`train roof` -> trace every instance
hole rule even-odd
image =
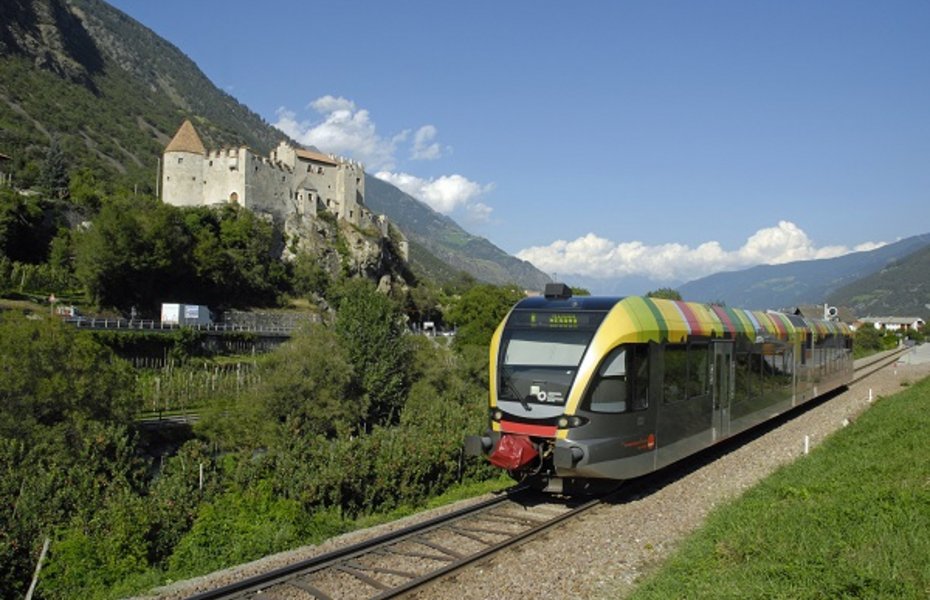
[[[642,341],[666,339],[675,342],[682,341],[690,336],[702,336],[714,338],[736,337],[737,333],[751,338],[788,339],[798,336],[805,338],[811,333],[818,338],[829,335],[849,335],[850,329],[844,324],[825,320],[809,319],[772,311],[754,311],[723,306],[636,296],[622,297],[587,296],[551,299],[540,296],[524,299],[515,306],[516,310],[606,311],[611,313],[610,320],[618,318],[633,324],[638,331]]]
[[[516,305],[514,309],[547,310],[570,310],[593,311],[608,311],[616,304],[624,298],[622,297],[586,296],[552,299],[541,296],[534,296],[523,299]]]

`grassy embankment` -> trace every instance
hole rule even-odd
[[[702,529],[683,543],[678,552],[632,594],[633,600],[677,598],[930,598],[930,378],[925,380],[877,404],[849,426],[828,439],[810,455],[781,469],[733,503],[716,510]]]

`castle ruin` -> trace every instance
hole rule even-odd
[[[186,119],[164,150],[161,180],[163,202],[184,207],[236,204],[257,213],[270,215],[276,222],[283,223],[291,216],[316,217],[324,210],[338,219],[360,228],[374,227],[383,238],[388,238],[389,224],[385,215],[374,215],[365,205],[365,168],[358,162],[303,148],[296,148],[283,141],[267,157],[259,156],[245,146],[207,151],[191,121]],[[407,244],[404,238],[398,249],[407,261]]]

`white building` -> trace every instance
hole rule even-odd
[[[925,324],[924,319],[917,317],[866,317],[859,320],[859,324],[871,324],[877,329],[893,332],[913,330],[917,331],[922,330]]]

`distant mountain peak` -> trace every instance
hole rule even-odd
[[[930,234],[922,234],[880,247],[874,250],[850,253],[836,258],[799,261],[774,265],[760,265],[744,270],[718,273],[683,284],[678,289],[684,298],[695,301],[724,301],[729,305],[753,309],[783,308],[808,304],[822,304],[837,290],[882,270],[895,262],[917,251],[930,245]]]

